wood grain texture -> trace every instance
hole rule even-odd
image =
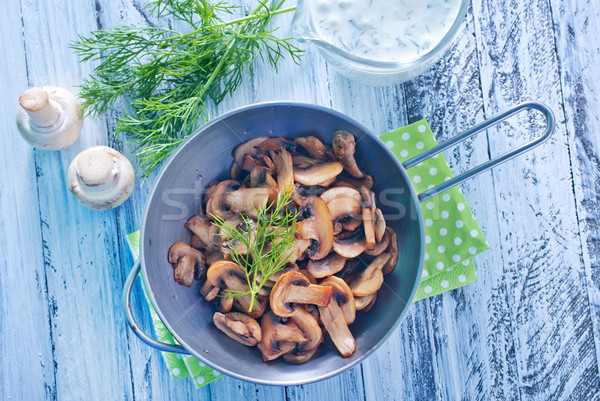
[[[119,301],[121,288],[132,262],[124,235],[138,228],[153,178],[137,186],[130,200],[113,212],[95,213],[82,208],[67,191],[63,174],[75,153],[92,144],[110,144],[127,153],[132,147],[112,140],[113,116],[86,120],[83,136],[71,149],[59,152],[34,151],[18,137],[13,123],[17,96],[28,86],[51,84],[72,88],[94,65],[79,63],[67,46],[77,35],[122,24],[175,24],[151,19],[144,10],[145,0],[11,0],[0,18],[0,73],[9,81],[7,95],[0,99],[1,167],[13,174],[0,174],[0,332],[0,395],[1,399],[70,400],[88,399],[267,400],[330,400],[531,399],[600,399],[600,161],[598,78],[599,50],[592,45],[599,37],[600,6],[591,0],[535,0],[531,2],[476,0],[448,53],[429,71],[407,84],[375,88],[348,80],[331,69],[314,49],[309,49],[298,66],[285,59],[276,75],[259,60],[236,94],[210,110],[213,116],[250,103],[274,100],[296,100],[328,106],[345,113],[378,133],[426,117],[439,139],[447,138],[528,97],[546,102],[557,113],[558,129],[551,141],[531,153],[461,186],[492,248],[476,258],[480,280],[468,287],[415,304],[386,344],[362,364],[334,378],[308,385],[283,388],[255,385],[227,377],[198,390],[190,380],[173,381],[159,353],[147,347],[127,329]],[[523,117],[444,153],[456,174],[525,141],[540,121]],[[150,317],[139,289],[134,294],[134,306],[143,327],[150,327]],[[282,36],[289,35],[290,15],[278,16]],[[243,6],[249,10],[256,2],[244,0]]]

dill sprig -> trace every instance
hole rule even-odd
[[[157,17],[170,17],[189,25],[189,32],[183,33],[156,26],[124,26],[104,31],[93,31],[88,38],[80,36],[71,46],[83,61],[94,60],[100,63],[82,84],[80,94],[84,111],[88,114],[97,115],[113,109],[115,102],[125,98],[129,106],[116,118],[115,137],[124,134],[128,141],[135,145],[136,157],[145,177],[158,168],[162,163],[181,142],[209,118],[207,105],[212,103],[216,105],[238,88],[246,71],[252,74],[253,60],[260,57],[275,69],[280,59],[288,55],[297,63],[302,51],[292,44],[290,38],[278,38],[267,27],[273,16],[295,10],[296,7],[281,9],[285,0],[260,0],[257,8],[244,17],[224,22],[224,17],[233,13],[238,7],[222,2],[212,3],[207,0],[157,0],[148,4],[149,13]]]
[[[284,268],[291,255],[289,251],[293,246],[295,241],[297,214],[287,207],[292,201],[293,190],[287,190],[279,193],[276,201],[270,204],[265,203],[263,207],[254,211],[257,216],[256,221],[241,214],[243,230],[232,226],[223,219],[217,216],[211,215],[214,220],[213,224],[219,227],[222,236],[229,249],[232,260],[246,270],[246,277],[249,290],[245,292],[229,290],[224,291],[223,296],[236,299],[245,295],[251,295],[249,310],[251,312],[259,290],[263,287],[271,276]],[[246,253],[240,253],[237,244],[241,244]]]

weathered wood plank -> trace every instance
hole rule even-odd
[[[496,169],[493,174],[496,189],[504,272],[510,309],[504,311],[507,319],[513,323],[519,396],[528,399],[566,398],[580,396],[585,399],[597,396],[600,384],[589,301],[584,290],[584,267],[580,257],[580,247],[567,139],[562,108],[560,84],[550,10],[547,1],[536,1],[524,3],[477,1],[473,2],[481,68],[481,79],[487,115],[528,98],[534,98],[546,102],[557,114],[557,131],[541,150],[534,151],[516,161]],[[507,128],[489,132],[491,155],[524,142],[523,131],[539,130],[545,125],[538,119],[525,117],[509,123]]]
[[[106,143],[106,131],[99,121],[87,120],[81,138],[68,150],[60,152],[34,152],[37,172],[42,236],[44,243],[44,269],[47,279],[56,379],[56,398],[65,400],[86,398],[133,399],[127,344],[122,341],[124,329],[120,308],[121,277],[116,244],[114,212],[96,213],[85,209],[68,193],[65,177],[66,168],[75,154],[87,146]],[[69,41],[75,39],[78,32],[87,32],[95,23],[93,3],[63,2],[55,4],[33,1],[23,1],[22,8],[29,84],[34,85],[51,84],[69,88],[78,83],[81,76],[78,63],[68,46]]]
[[[600,65],[600,52],[597,46],[592,45],[600,38],[600,5],[594,1],[550,1],[555,30],[557,54],[559,63],[564,108],[572,168],[578,220],[582,246],[582,253],[585,270],[586,284],[595,336],[596,359],[600,362],[600,140],[598,134],[600,127],[598,112],[600,108],[600,85],[597,66]]]
[[[0,256],[0,399],[22,399],[53,400],[56,396],[55,366],[53,362],[53,346],[47,284],[44,266],[43,243],[41,234],[36,172],[33,149],[21,138],[16,126],[15,117],[20,93],[28,87],[27,67],[19,2],[9,2],[0,18],[0,61],[0,74],[3,78],[4,95],[0,99],[0,170]]]

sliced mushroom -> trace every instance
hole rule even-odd
[[[360,178],[364,177],[364,173],[357,166],[354,155],[355,153],[355,139],[353,135],[347,131],[343,130],[335,130],[333,138],[333,150],[338,159],[342,164],[345,170],[355,178]]]
[[[334,344],[343,357],[350,357],[355,351],[356,347],[354,339],[349,329],[342,311],[335,298],[331,299],[335,301],[330,302],[326,307],[319,307],[320,317],[325,329],[329,334]]]
[[[361,195],[358,190],[354,188],[346,186],[337,186],[339,187],[334,187],[326,190],[320,195],[323,200],[327,203],[331,202],[337,198],[344,197],[355,199],[359,204],[362,200]]]
[[[205,300],[209,302],[215,299],[220,291],[220,288],[218,287],[213,286],[210,282],[207,281],[206,280],[201,288],[200,293]]]
[[[270,276],[267,281],[270,281],[274,283],[284,274],[290,271],[298,271],[299,269],[298,265],[294,263],[289,263],[280,270]]]
[[[201,252],[189,246],[183,242],[177,241],[169,249],[168,259],[174,269],[174,278],[178,283],[189,287],[193,284],[194,278],[199,279],[204,274],[205,264],[205,257]]]
[[[258,146],[263,142],[269,138],[266,137],[256,137],[238,145],[233,152],[235,162],[241,167],[242,165],[243,159],[245,155],[249,155],[253,157],[258,154]]]
[[[324,185],[328,180],[335,179],[343,169],[342,165],[338,162],[327,162],[303,169],[301,168],[294,168],[294,177],[295,181],[307,186],[316,185]]]
[[[377,292],[373,292],[375,293],[365,296],[361,297],[354,297],[356,310],[360,310],[364,312],[368,312],[371,309],[375,302],[377,297]]]
[[[310,281],[301,273],[295,271],[291,271],[284,274],[278,279],[270,294],[270,305],[273,312],[277,315],[283,317],[289,317],[293,315],[296,308],[296,304],[312,304],[324,307],[328,304],[332,293],[331,287],[310,284]]]
[[[277,181],[278,187],[280,192],[292,191],[294,188],[294,169],[292,163],[292,159],[290,153],[284,149],[274,150],[270,152],[271,157],[275,166],[277,177]]]
[[[230,177],[235,180],[239,181],[243,176],[243,171],[241,167],[234,161],[230,169]]]
[[[269,311],[262,318],[261,322],[262,340],[257,345],[263,356],[263,361],[268,361],[273,360],[295,348],[297,343],[303,342],[307,340],[306,336],[302,332],[292,321],[285,321],[280,317]]]
[[[394,269],[397,263],[398,259],[398,247],[397,238],[395,232],[392,228],[388,227],[387,226],[386,231],[390,238],[390,243],[388,247],[387,251],[390,255],[390,259],[383,268],[382,271],[384,275],[391,273]]]
[[[207,280],[210,284],[223,290],[246,293],[249,289],[246,278],[246,271],[240,266],[233,262],[227,261],[219,261],[210,266],[207,272]],[[264,313],[264,308],[262,309],[254,307],[251,312],[249,310],[251,299],[251,295],[247,294],[239,297],[236,300],[240,305],[244,311],[248,312],[254,317],[258,317]]]
[[[380,288],[383,282],[383,276],[382,269],[390,259],[391,255],[388,253],[384,253],[373,260],[366,269],[357,275],[350,284],[349,286],[354,296],[366,296],[377,292]]]
[[[381,209],[377,208],[375,210],[375,238],[378,243],[382,241],[385,234],[386,227],[386,223],[382,212]]]
[[[334,252],[332,252],[324,258],[317,261],[310,260],[307,265],[307,270],[310,275],[315,278],[321,278],[333,275],[343,269],[346,261],[345,257],[341,256]]]
[[[312,358],[323,339],[322,331],[318,321],[311,313],[302,308],[298,308],[295,313],[290,319],[303,333],[307,339],[306,341],[298,343],[294,349],[283,356],[284,360],[289,363],[299,364],[307,361]]]
[[[289,248],[282,254],[281,258],[289,263],[294,263],[301,258],[304,253],[305,253],[312,243],[310,239],[304,239],[300,238],[295,240],[293,246]]]
[[[200,248],[211,252],[214,248],[212,243],[210,239],[210,229],[213,225],[211,223],[206,217],[197,215],[192,217],[186,222],[185,227],[194,233],[194,234],[200,241],[202,245]],[[196,241],[196,245],[199,245]],[[195,249],[197,246],[194,246]]]
[[[362,178],[358,179],[353,177],[348,174],[341,173],[337,178],[336,182],[332,185],[335,187],[342,186],[350,187],[358,189],[362,186],[364,186],[369,189],[372,189],[374,182],[370,175],[366,175]]]
[[[384,235],[380,242],[377,242],[377,243],[374,249],[370,250],[365,250],[365,253],[372,256],[377,256],[387,250],[389,245],[391,236],[390,235],[387,230],[384,230]]]
[[[208,202],[214,191],[220,182],[218,181],[213,181],[208,184],[208,185],[204,190],[203,198],[202,200],[202,204],[203,210],[207,211],[207,206]]]
[[[266,153],[269,151],[279,150],[284,149],[292,153],[296,151],[296,144],[288,139],[281,137],[272,137],[274,138],[269,138],[263,142],[258,146],[258,154]]]
[[[222,313],[226,313],[230,312],[233,306],[234,300],[232,297],[228,297],[224,295],[213,299],[215,300],[218,311]]]
[[[330,215],[334,225],[334,234],[339,234],[342,228],[349,230],[353,230],[357,228],[362,224],[361,213],[361,205],[360,201],[354,198],[345,196],[341,196],[334,199],[327,203],[327,206],[330,212]]]
[[[231,212],[238,214],[242,214],[253,217],[256,217],[256,211],[264,207],[268,204],[274,201],[277,197],[277,190],[272,187],[258,187],[256,188],[240,188],[224,195],[224,202],[228,205]]]
[[[240,187],[240,183],[233,180],[227,180],[219,183],[213,190],[206,206],[207,215],[211,218],[213,216],[217,216],[221,218],[226,219],[236,214],[236,213],[230,210],[230,205],[225,200],[225,196],[232,192],[237,191]]]
[[[310,246],[307,251],[311,259],[316,260],[322,259],[328,254],[332,247],[333,239],[333,224],[326,204],[320,197],[310,197],[300,205],[298,212],[301,219],[296,225],[297,232],[302,238],[312,240]]]
[[[314,136],[306,136],[304,137],[298,137],[294,139],[294,142],[299,145],[307,151],[310,156],[317,158],[327,159],[331,159],[333,155],[332,149],[323,144],[319,139]]]
[[[364,231],[360,226],[359,228],[353,231],[347,231],[335,236],[332,247],[335,252],[341,256],[351,259],[358,256],[366,250],[366,245]]]
[[[339,272],[334,275],[344,280],[348,284],[352,281],[360,269],[359,268],[361,264],[358,259],[347,259],[343,269]]]
[[[314,166],[315,166],[323,162],[323,160],[321,159],[317,159],[301,154],[296,154],[292,156],[292,160],[293,166],[297,168],[304,169]]]
[[[331,286],[333,290],[331,299],[337,302],[343,314],[346,324],[351,325],[355,319],[355,302],[353,293],[346,282],[340,278],[335,276],[330,276],[321,281],[321,285]]]
[[[277,183],[274,178],[270,174],[267,168],[263,166],[257,165],[252,170],[250,174],[250,187],[276,187]]]
[[[305,186],[296,182],[295,187],[294,196],[296,205],[300,205],[304,201],[310,197],[315,196],[320,196],[325,190],[325,188],[317,185],[313,186]]]
[[[359,190],[363,202],[362,209],[362,214],[363,224],[365,236],[366,246],[367,250],[373,250],[376,244],[375,231],[375,201],[373,192],[363,186]]]
[[[216,312],[213,316],[213,321],[216,327],[227,335],[227,336],[240,343],[247,346],[254,346],[262,340],[262,336],[261,327],[255,319],[245,314],[234,312],[224,314]]]
[[[294,364],[301,364],[306,362],[310,360],[314,355],[318,349],[318,348],[308,351],[303,351],[296,346],[296,347],[283,355],[284,360],[289,363]]]

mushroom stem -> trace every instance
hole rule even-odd
[[[291,303],[310,304],[314,304],[318,306],[325,307],[329,302],[330,297],[327,297],[327,293],[331,293],[331,290],[327,286],[314,285],[310,285],[306,287],[292,285],[288,293],[287,302]]]
[[[19,103],[28,114],[32,123],[31,125],[41,131],[51,130],[54,126],[62,124],[62,108],[57,102],[50,100],[47,92],[43,89],[39,87],[35,87],[27,90],[19,97]]]
[[[324,326],[329,335],[342,356],[347,357],[351,356],[355,351],[355,341],[347,325],[341,310],[337,302],[330,302],[326,308],[319,307],[320,316]]]

